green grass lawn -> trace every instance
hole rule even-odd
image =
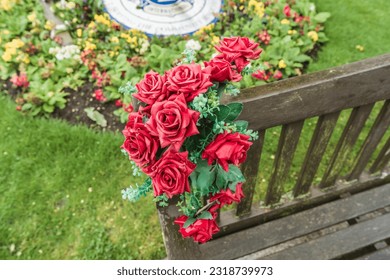
[[[157,215],[150,196],[135,204],[122,201],[120,190],[138,181],[131,176],[130,164],[120,151],[122,136],[117,134],[96,132],[83,127],[76,127],[57,120],[35,119],[23,116],[15,110],[15,105],[6,97],[0,97],[0,259],[150,259],[163,258],[165,253]],[[386,0],[365,1],[361,0],[315,0],[318,11],[330,11],[333,15],[326,24],[326,32],[330,40],[326,46],[318,53],[318,60],[310,65],[308,70],[312,72],[384,53],[390,52],[390,38],[387,34],[390,20],[386,13],[390,8],[390,2]],[[277,142],[277,136],[280,130],[276,127],[267,134],[267,145],[262,159],[259,197],[261,197],[271,169]],[[316,120],[312,119],[306,123],[287,189],[291,188],[297,172],[297,167],[305,154],[298,152],[306,147]],[[341,123],[336,129],[334,140],[341,132],[343,127]],[[365,52],[356,51],[356,45],[364,46]],[[344,123],[348,117],[347,111],[341,118]],[[375,114],[371,117],[370,122],[374,119]],[[362,136],[368,132],[366,128]],[[365,139],[361,136],[360,143]]]

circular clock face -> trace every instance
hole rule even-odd
[[[216,20],[215,15],[221,11],[223,0],[158,0],[103,0],[106,12],[115,20],[127,28],[140,30],[151,35],[160,35],[164,36],[171,35],[180,35],[192,33]]]

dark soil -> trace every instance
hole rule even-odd
[[[67,98],[67,103],[65,108],[61,110],[57,108],[53,114],[54,118],[62,119],[67,121],[72,124],[84,124],[91,128],[95,128],[103,130],[118,131],[122,131],[125,125],[119,121],[119,118],[112,113],[119,108],[115,106],[114,102],[103,103],[96,100],[93,96],[94,88],[92,83],[86,83],[77,91],[70,89],[65,90],[70,94]],[[94,121],[89,118],[84,110],[86,108],[93,108],[104,116],[107,122],[107,126],[103,128],[97,125]]]
[[[119,121],[119,118],[112,113],[119,108],[115,106],[114,102],[103,103],[96,100],[93,96],[94,88],[92,83],[88,82],[76,91],[71,89],[64,90],[68,93],[66,107],[62,110],[57,108],[51,116],[57,119],[61,119],[73,124],[81,124],[98,130],[107,131],[122,131],[125,125]],[[84,110],[86,108],[93,108],[104,116],[107,122],[107,127],[98,126],[94,121],[89,118]],[[1,89],[7,92],[14,101],[19,97],[21,97],[21,91],[13,86],[10,81],[0,81]]]

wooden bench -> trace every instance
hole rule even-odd
[[[390,158],[390,54],[320,72],[305,75],[258,87],[247,89],[242,92],[240,99],[244,104],[244,110],[240,118],[248,120],[252,129],[259,131],[260,137],[249,150],[247,162],[242,167],[247,181],[244,185],[245,198],[234,210],[222,211],[219,222],[221,230],[214,239],[205,244],[199,245],[190,239],[183,239],[172,221],[179,215],[173,199],[167,208],[158,208],[168,259],[353,259],[390,259],[390,169],[388,165]],[[270,177],[263,201],[252,203],[259,173],[264,169],[259,164],[267,131],[276,126],[282,127]],[[294,187],[286,193],[285,187],[305,121],[314,117],[318,117],[311,140],[304,144],[304,159],[299,167]],[[343,123],[341,136],[336,139],[331,138],[335,127],[340,124],[339,117],[345,110],[350,111],[348,120]],[[329,155],[319,183],[313,183],[325,154]],[[367,128],[366,120],[370,118],[374,120],[365,134],[361,131]],[[356,157],[351,159],[353,149],[359,149]],[[336,144],[328,145],[331,139]]]

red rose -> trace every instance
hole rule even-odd
[[[143,80],[139,82],[136,86],[138,93],[133,95],[134,97],[147,104],[152,104],[157,101],[161,101],[167,99],[168,93],[166,86],[166,77],[160,75],[154,71],[150,71],[145,75]]]
[[[284,13],[286,17],[291,17],[291,9],[289,5],[288,4],[286,5],[285,6],[283,10]]]
[[[143,168],[148,165],[152,164],[156,159],[156,154],[159,147],[158,140],[157,138],[152,136],[149,132],[145,125],[139,117],[135,113],[134,115],[130,114],[129,121],[123,133],[126,138],[122,146],[123,149],[126,150],[131,160],[133,160],[139,167]]]
[[[143,124],[143,117],[140,113],[136,112],[132,113],[131,112],[128,116],[128,121],[126,125],[124,130],[122,132],[125,137],[129,137],[133,131],[134,132],[136,129],[136,125],[139,124]]]
[[[248,38],[244,37],[232,37],[230,38],[225,38],[221,41],[219,45],[215,47],[218,51],[226,55],[228,60],[234,62],[237,67],[237,69],[240,73],[249,63],[248,59],[254,60],[259,58],[259,57],[263,49],[258,49],[259,44],[254,42]]]
[[[192,110],[188,108],[183,94],[176,96],[172,96],[169,101],[157,102],[151,107],[151,116],[149,120],[146,124],[149,129],[151,134],[159,137],[162,149],[172,144],[174,148],[178,151],[186,138],[199,133],[196,124],[200,114],[199,112]]]
[[[212,81],[223,82],[227,80],[228,81],[239,82],[242,78],[242,77],[237,71],[235,66],[231,64],[231,62],[227,60],[224,54],[220,54],[212,59],[210,62],[204,62],[205,66],[210,68],[210,72],[211,76],[210,78]]]
[[[181,194],[185,192],[190,192],[190,188],[189,181],[188,177],[193,171],[196,167],[195,164],[188,160],[188,151],[180,153],[171,149],[167,150],[161,158],[152,166],[149,169],[154,191],[154,196],[159,196],[165,194],[170,198],[174,195]]]
[[[252,78],[253,77],[257,79],[266,81],[269,80],[270,76],[271,75],[267,74],[265,70],[259,70],[255,72],[252,74]]]
[[[201,66],[197,64],[188,64],[174,67],[174,68],[166,73],[168,84],[167,89],[172,93],[183,94],[185,98],[186,102],[190,102],[197,96],[203,93],[205,93],[212,84],[210,80],[210,74],[206,71],[202,71]]]
[[[208,164],[210,165],[216,160],[218,164],[220,164],[227,173],[228,171],[228,164],[230,163],[236,165],[243,163],[246,159],[246,154],[252,143],[248,141],[250,136],[235,132],[237,133],[231,133],[225,132],[222,134],[218,134],[214,141],[209,144],[205,149],[202,154],[202,158],[208,160]]]
[[[210,220],[204,219],[199,219],[197,220],[192,224],[186,228],[183,227],[184,223],[187,221],[188,217],[183,215],[183,216],[178,217],[175,221],[175,223],[179,225],[180,227],[179,231],[182,235],[184,238],[191,237],[197,242],[202,243],[204,243],[211,239],[213,234],[219,232],[219,228],[214,219]]]
[[[229,188],[226,190],[222,190],[218,193],[214,195],[210,198],[210,202],[214,201],[218,201],[219,205],[219,208],[221,208],[225,205],[229,205],[235,202],[239,203],[244,196],[242,189],[242,183],[237,183],[235,193],[232,192]]]

